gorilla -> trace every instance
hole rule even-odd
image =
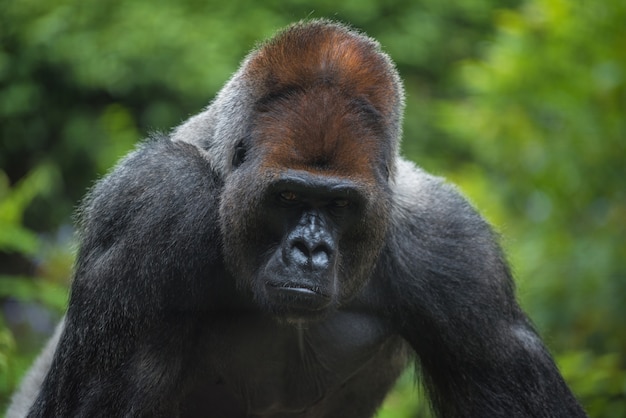
[[[455,189],[440,178],[428,174],[399,155],[404,92],[395,66],[376,41],[342,24],[324,20],[310,20],[291,25],[250,53],[211,104],[166,135],[155,135],[137,147],[91,190],[79,212],[80,245],[66,315],[14,398],[8,417],[347,417],[372,417],[407,364],[416,364],[434,412],[440,417],[585,417],[585,413],[567,387],[545,346],[516,302],[510,270],[490,226]]]

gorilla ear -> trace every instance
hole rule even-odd
[[[244,144],[244,140],[240,140],[242,141],[239,141],[235,148],[234,155],[233,154],[232,164],[233,168],[237,168],[245,161],[247,149],[245,145]]]

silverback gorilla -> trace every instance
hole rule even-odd
[[[431,176],[399,156],[404,90],[394,65],[375,41],[343,25],[319,19],[292,25],[251,53],[209,107],[166,135],[158,135],[143,143],[92,189],[80,211],[80,244],[67,314],[13,400],[8,416],[40,417],[372,417],[404,367],[414,358],[436,414],[441,417],[585,417],[525,314],[516,303],[511,275],[493,231],[458,192],[439,178]]]

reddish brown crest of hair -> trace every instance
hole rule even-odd
[[[320,83],[334,84],[356,96],[367,98],[384,116],[389,116],[399,105],[398,93],[391,74],[396,73],[390,62],[381,52],[376,42],[339,24],[325,21],[314,21],[297,24],[280,33],[263,46],[252,56],[248,67],[250,76],[257,80],[261,80],[264,95],[271,95],[296,86],[305,88]]]
[[[261,90],[257,108],[256,137],[265,152],[265,166],[277,168],[286,167],[328,172],[362,178],[370,183],[385,167],[385,162],[392,158],[394,146],[391,142],[389,126],[397,122],[392,115],[397,114],[401,98],[394,78],[395,70],[376,42],[341,25],[322,21],[316,21],[292,26],[272,39],[251,56],[247,69],[247,75],[253,78]]]
[[[356,178],[371,183],[377,175],[376,170],[385,170],[386,152],[390,144],[383,140],[384,136],[380,122],[382,118],[370,105],[340,94],[333,87],[316,87],[307,91],[289,95],[273,101],[259,112],[254,127],[253,136],[264,154],[265,168],[277,170],[287,168]]]

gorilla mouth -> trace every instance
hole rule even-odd
[[[331,296],[323,292],[318,288],[295,283],[281,284],[267,282],[266,287],[268,296],[272,302],[273,307],[279,312],[285,313],[306,315],[308,313],[312,313],[323,310],[331,304],[332,300]]]

